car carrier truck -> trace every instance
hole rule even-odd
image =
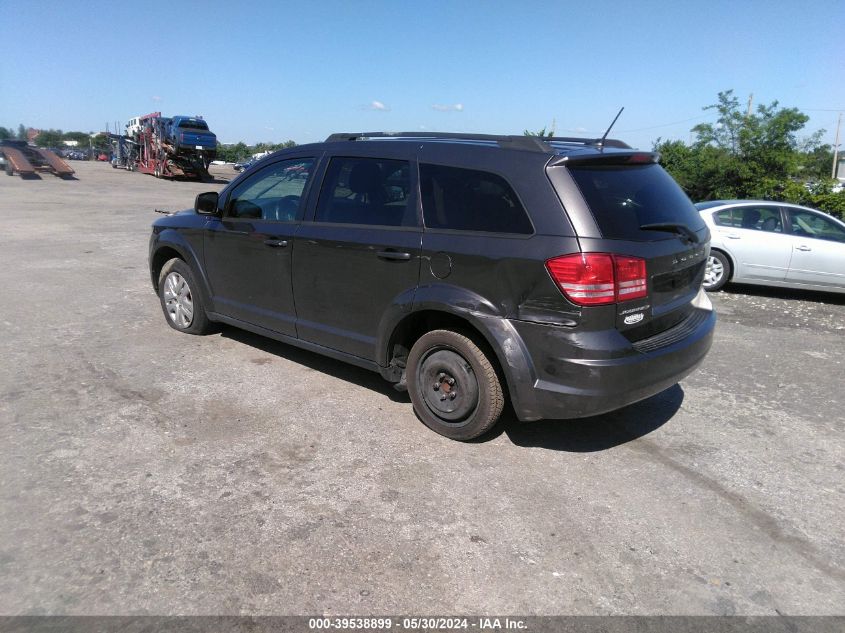
[[[111,136],[115,149],[112,166],[155,175],[159,178],[173,178],[180,177],[209,180],[208,167],[216,155],[217,140],[205,121],[199,116],[162,117],[160,111],[143,116],[133,117],[127,125],[125,136]]]

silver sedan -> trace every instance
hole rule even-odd
[[[845,293],[845,223],[817,210],[786,203],[751,200],[697,202],[696,207],[711,231],[711,250],[703,286],[706,290],[716,291],[729,281],[745,283]]]

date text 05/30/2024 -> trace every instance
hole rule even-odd
[[[310,630],[468,630],[524,630],[526,626],[525,622],[519,619],[492,617],[479,617],[475,618],[459,617],[403,617],[399,618],[381,617],[322,617],[309,619],[308,624]]]

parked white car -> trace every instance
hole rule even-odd
[[[735,282],[845,293],[845,223],[820,211],[787,203],[753,200],[727,200],[696,203],[696,207],[711,231],[711,250],[703,285],[708,292],[718,290],[730,281]]]

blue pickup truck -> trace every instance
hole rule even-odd
[[[215,134],[210,131],[208,125],[201,117],[173,116],[167,125],[167,139],[173,147],[179,156],[194,155],[200,157],[206,167],[216,156],[217,142]]]

